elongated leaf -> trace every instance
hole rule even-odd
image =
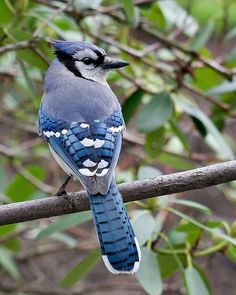
[[[205,137],[206,142],[213,148],[222,159],[230,159],[230,160],[234,159],[234,155],[229,145],[223,136],[216,127],[210,119],[192,102],[183,97],[179,97],[181,98],[175,103],[180,104],[180,105],[183,110],[191,116],[197,118],[204,126],[207,131],[207,135]]]
[[[6,195],[10,197],[13,201],[17,202],[25,200],[30,198],[36,190],[37,189],[22,176],[20,175],[16,175],[10,183],[5,192]],[[28,172],[29,172],[34,176],[40,180],[43,181],[45,177],[45,172],[42,166],[36,165],[31,165],[27,167]]]
[[[195,68],[193,71],[194,77],[192,84],[198,88],[199,88],[202,90],[206,90],[206,91],[218,84],[222,83],[223,79],[221,75],[212,69],[207,67],[203,67],[199,68]]]
[[[162,282],[159,267],[158,261],[156,256],[154,252],[145,247],[141,249],[142,255],[142,260],[140,264],[140,267],[136,275],[140,284],[147,293],[151,295],[157,295],[162,293],[162,287],[163,289]]]
[[[9,23],[12,19],[13,18],[13,14],[9,9],[4,0],[0,1],[0,9],[1,13],[0,22],[0,27],[3,26],[4,26]]]
[[[208,93],[212,95],[216,95],[230,92],[236,91],[236,80],[235,80],[231,82],[224,82],[218,86],[215,87],[210,89],[209,91],[208,89]]]
[[[20,278],[20,274],[14,261],[11,253],[8,249],[4,247],[0,247],[0,265],[2,265],[5,270],[16,280]]]
[[[205,26],[199,33],[193,41],[193,42],[190,47],[191,49],[198,50],[202,48],[202,47],[206,45],[206,44],[209,40],[211,36],[214,31],[215,27],[215,22],[211,20],[210,20]]]
[[[194,267],[193,266],[189,266],[189,267],[185,269],[184,276],[187,289],[188,293],[188,295],[197,295],[201,294],[202,295],[210,295],[210,293],[204,281],[204,280],[198,270]]]
[[[167,153],[163,152],[157,156],[158,161],[159,161],[164,164],[168,165],[172,167],[181,170],[192,169],[197,166],[196,165],[189,161],[185,160],[180,157],[176,156],[178,155],[174,155]]]
[[[187,138],[180,128],[179,127],[177,121],[172,118],[170,121],[170,125],[172,130],[181,142],[184,148],[189,152],[191,151],[190,146]]]
[[[125,12],[126,17],[129,23],[132,23],[134,18],[134,13],[135,15],[133,0],[123,0],[121,1]]]
[[[64,244],[68,247],[72,247],[70,248],[76,247],[77,243],[78,245],[78,240],[74,238],[73,238],[68,234],[60,232],[56,232],[51,235],[50,236],[51,239],[58,241]]]
[[[171,99],[168,93],[166,92],[162,92],[153,96],[150,102],[144,106],[140,113],[139,114],[137,122],[137,126],[140,132],[147,133],[148,133],[163,126],[170,118],[172,114],[173,110],[173,104]]]
[[[151,9],[147,9],[142,11],[142,15],[146,17],[157,29],[161,29],[162,30],[165,28],[166,24],[165,18],[162,11],[159,6],[158,3],[159,2],[154,2],[152,6],[151,5]]]
[[[211,234],[216,236],[234,245],[236,245],[236,239],[233,238],[225,234],[219,229],[214,229],[210,228],[207,226],[201,223],[187,215],[179,211],[174,209],[175,208],[168,208],[168,210],[180,217],[194,224],[200,228]]]
[[[187,241],[189,245],[195,245],[196,241],[199,239],[202,232],[202,229],[197,226],[196,225],[186,221],[182,221],[171,233],[171,237],[173,237],[173,233],[184,233],[185,235],[184,239],[182,244],[186,244]]]
[[[173,25],[174,25],[183,31],[186,35],[190,36],[194,36],[198,30],[199,26],[197,21],[195,18],[188,14],[188,12],[183,8],[175,1],[158,1],[158,3],[166,19]]]
[[[192,201],[181,199],[172,199],[172,201],[173,203],[182,205],[190,207],[198,210],[202,212],[203,213],[207,214],[211,214],[213,212],[208,207],[199,203]]]
[[[79,13],[82,9],[83,10],[91,8],[95,8],[99,6],[102,1],[100,0],[75,0],[74,3],[76,10],[78,10]]]
[[[40,239],[41,239],[48,236],[53,234],[54,233],[65,230],[66,229],[85,222],[91,219],[92,217],[91,212],[85,211],[87,212],[83,212],[71,214],[63,217],[59,220],[55,222],[53,222],[47,227],[38,233],[37,238]]]
[[[34,87],[34,85],[31,80],[28,74],[27,68],[26,67],[23,61],[19,60],[20,67],[26,82],[28,87],[27,87],[29,91],[31,99],[35,102],[36,102],[37,95],[36,94]]]
[[[144,93],[142,90],[138,89],[128,97],[125,101],[122,106],[122,111],[124,119],[126,123],[127,124],[132,117],[135,111],[139,105],[141,101],[144,94]]]
[[[164,279],[171,276],[172,275],[179,269],[179,266],[176,260],[173,256],[172,254],[168,254],[158,253],[157,257],[159,264],[161,273],[161,277]],[[186,255],[184,254],[178,255],[180,254],[176,254],[181,262],[184,264],[186,263]]]
[[[101,256],[99,247],[94,250],[80,262],[73,268],[72,268],[69,272],[63,279],[60,284],[61,287],[68,287],[72,285],[86,276],[93,268],[98,262]]]
[[[156,225],[154,217],[152,216],[148,210],[137,210],[132,220],[133,229],[138,240],[140,245],[142,246],[147,240],[151,239],[152,234],[155,232]]]
[[[160,152],[165,142],[165,128],[163,127],[160,128],[151,132],[147,134],[145,140],[145,144],[148,154],[152,157],[156,157]]]
[[[227,33],[225,39],[228,41],[236,37],[236,27],[235,27]]]

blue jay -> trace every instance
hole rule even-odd
[[[47,142],[53,156],[69,177],[59,191],[59,195],[65,192],[65,188],[70,177],[81,182],[87,192],[90,203],[97,234],[101,249],[103,261],[110,272],[114,274],[124,273],[131,274],[138,270],[141,257],[139,245],[132,228],[120,194],[116,185],[114,170],[118,160],[122,141],[122,133],[125,127],[120,105],[115,95],[107,83],[106,78],[108,71],[128,65],[128,63],[111,59],[104,50],[97,46],[86,42],[74,41],[58,41],[53,42],[56,56],[46,73],[44,87],[45,92],[42,99],[38,117],[38,132]]]

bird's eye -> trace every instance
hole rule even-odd
[[[84,57],[86,58],[82,58],[84,59],[82,60],[84,64],[88,65],[93,63],[93,60],[91,58],[87,57]]]

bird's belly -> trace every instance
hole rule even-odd
[[[72,176],[74,180],[78,180],[78,177],[68,165],[62,160],[52,148],[49,143],[50,152],[51,150],[52,155],[58,164],[65,172],[66,173],[70,176]]]

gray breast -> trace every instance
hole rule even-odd
[[[54,61],[47,73],[45,79],[45,93],[42,102],[43,111],[55,118],[62,119],[68,121],[87,121],[87,122],[98,119],[101,120],[110,116],[115,110],[119,110],[120,106],[116,97],[109,86],[102,85],[94,82],[77,77],[57,61]]]

